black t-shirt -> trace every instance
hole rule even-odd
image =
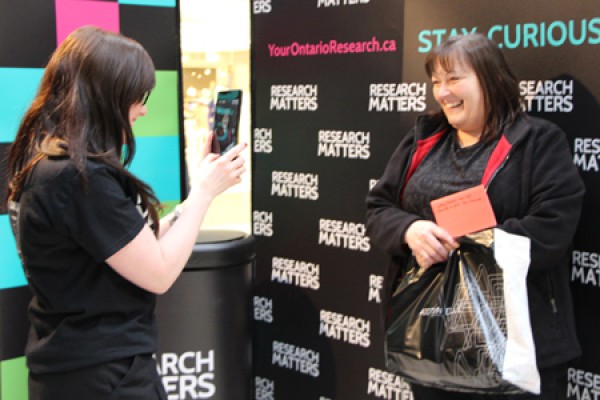
[[[129,191],[126,178],[114,168],[92,160],[86,162],[87,185],[83,186],[81,177],[71,162],[65,158],[41,160],[31,173],[22,191],[18,221],[22,261],[33,296],[29,309],[31,328],[26,351],[28,367],[32,372],[41,373],[64,371],[143,353],[153,353],[156,349],[155,295],[131,283],[116,273],[105,261],[132,240],[141,230],[146,223],[136,204],[137,195]]]
[[[455,130],[452,130],[439,141],[422,161],[411,178],[407,183],[405,188],[403,206],[405,210],[430,220],[435,220],[430,204],[431,201],[481,184],[482,177],[489,158],[498,141],[498,138],[488,143],[481,142],[465,147],[460,147]]]

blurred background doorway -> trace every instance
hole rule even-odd
[[[187,165],[192,165],[199,162],[202,149],[212,125],[217,92],[232,89],[241,89],[243,93],[242,111],[240,121],[240,140],[249,144],[245,156],[248,166],[248,172],[244,176],[242,184],[230,189],[217,198],[211,207],[204,221],[204,228],[241,230],[251,234],[251,155],[249,149],[251,145],[250,100],[250,0],[180,0],[182,71],[182,90],[184,119],[185,151]]]

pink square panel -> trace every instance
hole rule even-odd
[[[94,25],[107,30],[116,32],[120,32],[119,15],[119,6],[117,2],[82,0],[55,0],[56,12],[57,40],[57,46],[74,30],[85,25]]]

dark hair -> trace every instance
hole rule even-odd
[[[131,106],[142,101],[146,93],[155,87],[155,69],[151,58],[139,43],[118,33],[106,31],[87,25],[72,32],[55,51],[46,66],[38,92],[22,121],[10,150],[8,162],[9,183],[8,188],[8,199],[18,201],[23,183],[27,175],[39,160],[49,156],[67,155],[81,174],[83,185],[87,183],[85,164],[87,159],[93,159],[115,167],[126,176],[153,221],[157,230],[159,202],[151,188],[124,168],[132,162],[135,152],[135,141],[129,116]]]
[[[471,33],[471,34],[452,36],[432,50],[425,59],[425,68],[427,75],[431,78],[434,71],[438,66],[447,72],[452,70],[455,63],[459,62],[473,69],[478,79],[483,92],[484,101],[485,123],[481,138],[482,142],[491,140],[500,134],[502,130],[512,123],[523,111],[521,107],[521,99],[519,91],[518,81],[497,45],[485,36],[479,33]]]

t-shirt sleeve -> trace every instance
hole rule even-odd
[[[134,200],[128,196],[120,182],[112,171],[107,166],[88,171],[88,181],[85,189],[80,183],[74,184],[71,199],[64,212],[64,227],[68,234],[97,261],[104,261],[129,243],[143,228],[145,221]]]

